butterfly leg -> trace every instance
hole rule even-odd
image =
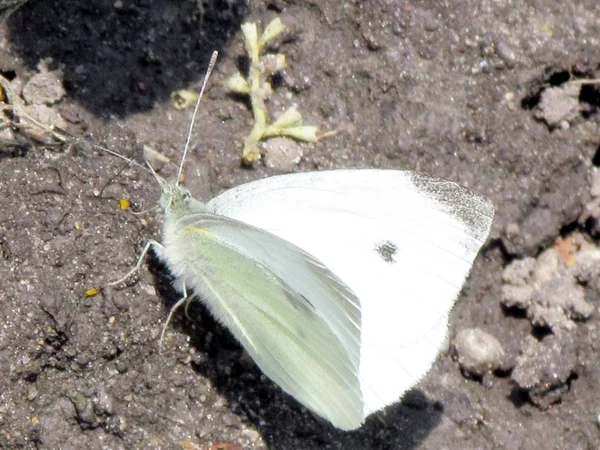
[[[183,293],[182,298],[176,302],[171,309],[167,318],[163,326],[159,342],[159,348],[161,348],[163,340],[167,327],[170,322],[175,311],[184,303],[188,301],[188,296],[186,287],[184,282],[182,287]]]
[[[149,240],[146,244],[137,261],[135,267],[119,280],[113,282],[107,283],[108,286],[112,286],[117,285],[125,281],[137,272],[140,268],[147,253],[152,246],[162,249],[163,245],[158,242],[154,240]]]

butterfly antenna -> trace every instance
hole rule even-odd
[[[194,110],[189,128],[185,145],[179,169],[177,175],[176,181],[176,185],[178,185],[182,173],[184,161],[188,151],[195,120],[203,94],[207,85],[208,80],[213,70],[218,56],[218,52],[214,51],[211,56],[208,67],[206,71],[201,89],[199,93],[198,98]]]
[[[159,175],[148,161],[146,161],[147,168],[145,169],[150,171],[150,172],[161,187],[162,188],[163,188],[169,184]]]

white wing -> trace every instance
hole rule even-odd
[[[189,213],[179,218],[166,216],[163,232],[163,248],[159,253],[176,277],[200,296],[218,320],[225,324],[250,354],[263,372],[303,404],[342,429],[355,429],[363,423],[362,394],[359,382],[360,342],[360,312],[357,297],[315,258],[292,244],[267,232],[228,218],[207,213]]]
[[[239,220],[268,231],[296,245],[317,258],[350,287],[360,301],[362,325],[360,367],[360,382],[364,404],[364,416],[395,402],[427,372],[446,340],[448,316],[475,257],[488,235],[494,212],[491,203],[454,183],[406,171],[376,170],[342,170],[287,175],[269,178],[239,186],[216,197],[207,204],[209,211]]]

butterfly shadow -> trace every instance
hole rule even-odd
[[[179,308],[168,328],[179,330],[189,336],[191,346],[195,348],[199,356],[192,363],[197,372],[208,379],[218,392],[226,398],[232,412],[240,416],[241,421],[247,420],[257,429],[271,450],[330,448],[343,448],[348,450],[389,449],[409,450],[417,447],[440,421],[443,411],[441,406],[428,400],[421,391],[414,389],[406,393],[402,400],[379,413],[372,414],[360,429],[348,432],[337,429],[305,408],[264,375],[242,347],[225,327],[215,320],[203,303],[195,299],[186,307]],[[152,251],[149,256],[149,268],[155,279],[155,285],[167,312],[182,297],[172,286],[173,278]]]

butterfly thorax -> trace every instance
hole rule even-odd
[[[169,183],[161,183],[162,191],[159,203],[160,208],[163,210],[164,218],[162,230],[162,242],[163,246],[160,252],[159,257],[167,262],[173,275],[180,278],[185,272],[186,264],[185,257],[181,257],[187,254],[181,247],[182,242],[180,236],[183,229],[180,223],[181,218],[198,213],[206,212],[207,208],[203,203],[195,199],[188,190],[173,183]]]
[[[185,215],[195,213],[208,211],[205,204],[194,198],[188,190],[178,185],[169,183],[165,183],[162,187],[162,192],[159,201],[159,205],[165,215],[173,219],[177,219]]]

